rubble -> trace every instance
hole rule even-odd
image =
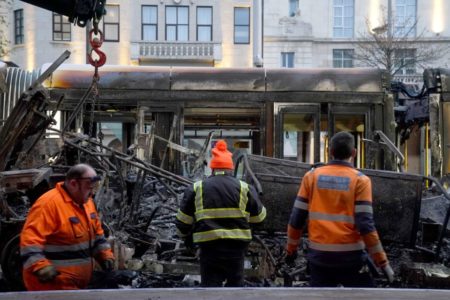
[[[63,178],[65,172],[73,163],[83,162],[92,165],[103,178],[95,195],[95,202],[104,222],[105,232],[114,250],[116,258],[115,272],[109,276],[98,272],[91,288],[141,288],[196,287],[200,284],[197,252],[186,248],[176,233],[174,222],[178,206],[185,188],[205,175],[201,172],[204,163],[207,145],[213,136],[210,132],[203,148],[198,152],[175,145],[170,139],[156,139],[166,142],[168,146],[190,155],[185,159],[193,167],[186,171],[187,177],[180,176],[154,165],[139,155],[139,147],[148,146],[154,138],[147,136],[142,143],[127,153],[103,145],[101,139],[68,131],[58,132],[59,138],[50,143],[50,139],[43,138],[53,118],[46,116],[47,103],[45,91],[37,86],[27,92],[0,132],[5,142],[0,151],[0,230],[2,237],[0,244],[2,269],[11,289],[22,289],[18,248],[18,235],[31,205],[41,194]],[[374,270],[378,287],[427,288],[449,288],[449,263],[450,243],[446,236],[448,225],[449,199],[445,191],[439,190],[444,196],[423,197],[424,189],[424,178],[418,175],[372,170],[363,170],[373,180],[376,221],[385,247],[397,276],[396,281],[391,285]],[[246,287],[308,287],[308,268],[305,256],[307,247],[306,240],[299,249],[295,267],[284,264],[285,229],[301,177],[312,166],[290,161],[235,153],[236,176],[256,186],[268,211],[268,217],[264,225],[253,228],[254,238],[249,247],[245,260]],[[35,148],[44,149],[36,155],[29,155]],[[16,125],[17,118],[24,121]]]
[[[176,212],[184,190],[192,181],[173,174],[136,158],[98,144],[95,140],[81,135],[67,134],[61,153],[71,153],[76,149],[82,158],[93,165],[105,175],[95,199],[117,258],[115,269],[133,271],[126,276],[129,283],[117,285],[123,288],[172,287],[186,287],[199,286],[198,256],[186,248],[176,234],[174,223]],[[285,233],[269,224],[255,229],[254,241],[250,245],[245,262],[246,286],[253,287],[275,287],[286,286],[301,287],[308,286],[308,275],[305,255],[306,243],[300,248],[295,267],[285,266],[283,259],[286,240]],[[421,250],[405,248],[403,244],[387,243],[385,247],[399,279],[391,286],[402,287],[420,287],[433,286],[446,287],[445,275],[449,268],[442,264],[435,264],[432,253],[436,248],[436,229],[430,214],[437,213],[442,219],[442,212],[438,213],[436,207],[442,210],[442,206],[447,200],[441,196],[441,204],[436,204],[436,199],[422,201],[427,204],[433,203],[434,208],[424,209],[418,236],[419,246],[429,249],[424,255]],[[61,155],[50,168],[43,169],[38,172],[31,170],[2,172],[2,186],[7,187],[10,192],[32,187],[33,176],[23,177],[14,185],[12,179],[22,172],[40,177],[57,177],[67,167],[61,163],[67,158]],[[26,215],[26,207],[31,203],[25,197],[14,206],[12,202],[5,206],[15,216],[21,215],[23,219]],[[123,281],[123,275],[119,271],[117,279],[108,278],[106,286],[111,286],[114,281]],[[381,275],[375,280],[380,287],[387,286],[386,280]],[[448,253],[449,241],[445,240],[443,253]],[[97,282],[96,288],[105,287],[105,280]],[[419,255],[423,262],[417,263]],[[447,264],[449,259],[443,259]],[[51,169],[52,176],[48,176]]]
[[[450,268],[444,266],[440,264],[424,263],[420,263],[414,262],[407,265],[403,265],[402,276],[403,276],[402,281],[404,281],[405,285],[413,286],[420,288],[450,289]]]

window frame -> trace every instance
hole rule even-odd
[[[166,5],[165,8],[165,40],[168,41],[185,42],[189,41],[189,29],[190,23],[189,6],[171,5]],[[176,23],[172,24],[169,24],[167,20],[168,18],[167,19],[168,8],[176,8]],[[179,23],[178,17],[179,13],[179,9],[181,9],[182,8],[187,9],[187,24]],[[180,26],[187,26],[187,36],[186,40],[180,40],[179,34],[179,30]],[[169,26],[175,26],[175,40],[168,40],[168,30]]]
[[[289,0],[289,16],[291,17],[295,17],[299,9],[299,0]]]
[[[346,49],[332,49],[332,53],[333,59],[332,57],[333,63],[333,68],[353,68],[354,66],[354,49],[348,48],[344,48]],[[345,61],[349,61],[351,62],[351,66],[345,66]],[[351,59],[345,56],[346,52],[350,55]],[[341,66],[336,66],[335,62],[339,62]],[[339,52],[339,58],[338,55],[337,55]]]
[[[333,38],[353,38],[355,34],[354,31],[355,25],[355,2],[354,0],[333,0],[333,22],[332,20],[333,28]],[[345,13],[347,8],[351,6],[346,4],[346,1],[350,1],[352,2],[351,9],[352,14],[351,17],[346,17]],[[351,18],[351,27],[346,26],[345,22],[346,18]],[[342,12],[342,15],[338,16],[337,17],[336,12],[337,8],[340,8]],[[336,25],[336,20],[340,18],[340,26]],[[345,34],[346,30],[351,30],[351,34],[347,35]],[[341,35],[337,34],[337,30],[341,30],[342,34]],[[337,1],[341,1],[343,3],[341,4],[337,4]]]
[[[281,68],[294,68],[295,66],[295,52],[281,52]],[[289,66],[289,58],[291,54],[292,56],[292,66]]]
[[[155,41],[159,40],[158,39],[158,6],[156,5],[142,5],[141,8],[141,40],[145,41],[144,36],[144,28],[146,28],[146,26],[155,26]],[[145,7],[151,8],[155,8],[156,10],[156,23],[144,23],[144,8],[147,8]]]
[[[417,74],[416,61],[416,53],[417,49],[413,48],[407,48],[403,49],[397,49],[394,54],[394,64],[396,72],[395,75],[412,75]],[[397,70],[398,63],[399,61],[403,61],[406,60],[410,60],[413,62],[409,64],[402,67]],[[408,72],[411,71],[413,72]]]
[[[55,41],[63,41],[61,42],[71,41],[71,27],[72,25],[70,21],[69,23],[68,17],[57,13],[53,12],[52,17],[52,40]],[[58,23],[61,27],[61,30],[56,30],[56,28],[55,28]],[[61,34],[61,38],[59,39],[55,37],[55,34],[59,34],[57,33]],[[68,39],[64,38],[65,34],[69,35]],[[68,31],[65,31],[65,27],[68,27]],[[59,22],[56,22],[55,18],[57,18]],[[68,25],[69,26],[64,26],[64,25]]]
[[[417,18],[417,0],[402,0],[407,3],[401,3],[397,0],[395,4],[394,32],[394,36],[399,37],[415,37],[417,30],[416,26]],[[408,15],[408,7],[413,7],[414,11],[413,15]],[[398,16],[400,11],[402,11],[402,16]],[[411,5],[410,1],[415,3]],[[400,18],[403,20],[399,21],[399,19]]]
[[[233,21],[234,28],[233,33],[234,31],[234,44],[250,44],[250,27],[251,19],[250,8],[248,7],[234,7],[234,23]],[[236,24],[236,12],[241,9],[244,10],[248,11],[248,25]],[[241,27],[243,28],[247,27],[247,41],[245,42],[240,42],[236,41],[236,29]]]
[[[204,42],[211,42],[213,39],[213,7],[211,6],[197,6],[196,11],[196,41],[199,41],[199,28],[204,27],[209,27],[210,31],[210,37],[209,41],[201,41]],[[203,25],[205,24],[199,25],[199,21],[198,19],[199,13],[198,15],[199,8],[209,8],[210,10],[210,25]]]
[[[24,44],[24,10],[22,9],[16,9],[18,10],[14,10],[14,43],[15,45],[19,45]]]
[[[107,14],[102,17],[103,23],[103,33],[104,41],[107,42],[119,42],[120,40],[120,5],[118,4],[106,4],[105,8],[107,12]],[[111,6],[117,7],[117,22],[109,22],[108,17],[108,7],[113,7]],[[117,39],[114,39],[108,38],[108,31],[106,30],[106,26],[113,26],[116,25],[117,27]]]

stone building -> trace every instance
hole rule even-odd
[[[442,0],[240,0],[219,1],[215,0],[107,0],[107,13],[100,24],[105,40],[102,49],[107,55],[107,63],[115,65],[207,66],[222,67],[285,67],[304,68],[357,67],[366,65],[354,58],[356,45],[368,31],[380,27],[384,16],[389,15],[394,32],[401,32],[407,27],[413,28],[408,36],[410,45],[396,54],[397,59],[405,61],[413,59],[418,43],[423,47],[433,47],[450,48],[450,27],[446,22],[444,11],[450,11],[450,2]],[[65,17],[18,0],[13,0],[8,17],[11,48],[7,58],[27,70],[36,69],[59,56],[64,50],[69,49],[72,53],[68,63],[86,64],[87,40],[87,29],[71,25]],[[413,76],[422,72],[423,67],[450,67],[450,53],[443,53],[442,57],[402,69],[396,75]],[[8,5],[4,0],[3,6]]]
[[[332,67],[338,68],[367,66],[364,62],[353,58],[358,50],[357,44],[367,40],[368,30],[378,30],[390,20],[394,41],[406,41],[399,49],[395,49],[394,58],[399,61],[413,60],[416,52],[422,49],[438,48],[443,50],[441,54],[416,64],[410,64],[397,72],[397,78],[406,81],[414,81],[417,74],[421,74],[424,67],[450,67],[450,27],[443,12],[450,11],[450,1],[438,0],[287,0],[282,1],[264,1],[264,66],[285,66],[298,68],[307,67],[317,68]]]
[[[107,2],[107,13],[99,24],[104,36],[104,42],[101,48],[107,55],[107,64],[120,65],[177,65],[229,67],[252,67],[251,28],[251,0],[218,1],[202,0],[114,0]],[[87,29],[71,25],[65,17],[21,1],[13,1],[9,22],[11,49],[8,59],[15,62],[23,68],[29,70],[38,68],[47,62],[52,61],[68,48],[72,53],[68,63],[81,64],[86,63],[86,43]]]

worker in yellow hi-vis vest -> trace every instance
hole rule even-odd
[[[260,223],[265,219],[266,209],[262,204],[254,187],[232,176],[234,167],[231,153],[227,149],[227,143],[220,139],[212,150],[212,159],[210,163],[212,175],[204,180],[196,182],[186,190],[177,215],[176,225],[180,236],[184,239],[187,245],[194,243],[200,246],[200,261],[201,283],[203,287],[219,287],[223,286],[236,287],[244,285],[244,258],[248,245],[252,238],[250,223]]]

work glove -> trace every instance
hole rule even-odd
[[[286,265],[290,266],[294,266],[295,265],[295,261],[297,257],[297,251],[294,251],[292,254],[286,253],[285,260]]]
[[[103,270],[103,271],[108,272],[110,272],[114,270],[114,260],[112,259],[106,259],[101,262],[101,266]]]
[[[43,283],[53,281],[58,274],[59,276],[59,273],[53,265],[48,265],[36,271],[35,274],[38,277],[39,281]]]
[[[394,281],[394,272],[389,263],[382,267],[383,274],[384,273],[387,278],[390,284],[391,283]]]

